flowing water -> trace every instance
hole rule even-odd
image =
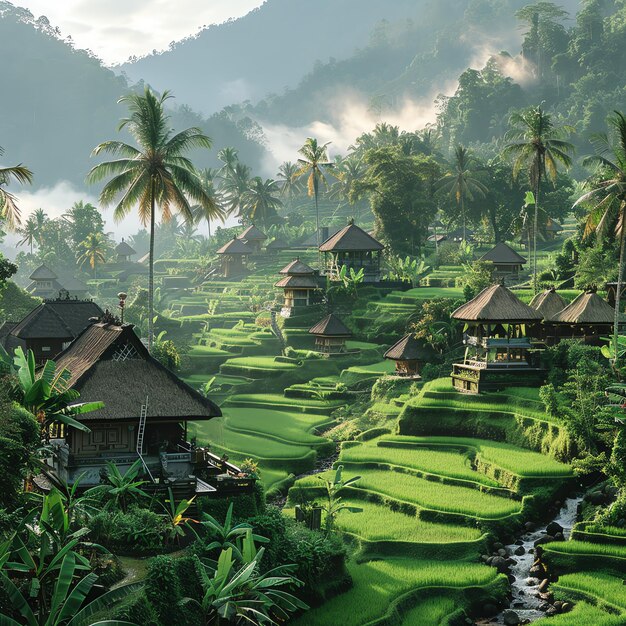
[[[531,576],[530,571],[535,559],[534,548],[534,543],[546,534],[544,525],[539,530],[527,533],[520,537],[524,550],[524,554],[520,556],[515,555],[514,551],[519,547],[519,543],[505,546],[517,564],[510,566],[510,573],[515,577],[515,581],[511,583],[511,589],[512,599],[510,609],[517,613],[522,623],[536,620],[545,615],[538,607],[544,602],[539,596],[538,587],[541,581]],[[582,497],[567,498],[558,514],[553,520],[564,529],[563,533],[566,540],[568,539],[572,528],[576,521],[578,509]],[[500,614],[494,624],[503,624],[503,616]]]

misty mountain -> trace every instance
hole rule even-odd
[[[104,67],[98,59],[83,51],[74,49],[70,40],[63,40],[59,32],[43,17],[36,20],[29,11],[14,6],[10,3],[0,1],[0,58],[13,60],[4,64],[1,78],[2,96],[0,103],[0,145],[6,149],[5,159],[13,163],[24,162],[35,172],[35,187],[51,185],[62,179],[82,187],[86,173],[93,164],[89,154],[99,142],[117,137],[117,125],[126,112],[125,107],[117,103],[118,99],[131,88],[127,80]],[[214,150],[199,156],[198,166],[218,165],[217,152],[223,146],[235,146],[247,162],[256,167],[263,159],[264,149],[254,138],[255,126],[243,117],[233,120],[225,113],[206,118],[194,113],[180,97],[172,101],[172,127],[177,128],[198,125],[214,140]]]
[[[273,92],[280,92],[298,84],[304,75],[314,68],[316,61],[325,62],[332,58],[341,59],[351,56],[357,47],[367,46],[372,31],[380,20],[395,21],[408,18],[420,21],[423,11],[429,15],[440,3],[436,0],[395,0],[388,2],[376,0],[267,0],[263,5],[241,18],[207,28],[195,36],[174,44],[169,51],[154,54],[119,67],[134,81],[143,79],[158,89],[169,88],[196,110],[211,113],[225,106],[247,100],[256,101]]]

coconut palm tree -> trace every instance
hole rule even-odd
[[[326,187],[328,187],[327,174],[333,167],[333,163],[328,161],[327,148],[330,142],[320,145],[316,139],[308,137],[298,152],[302,157],[297,160],[299,168],[294,175],[295,179],[306,176],[307,182],[308,195],[315,197],[316,223],[316,241],[318,249],[320,244],[319,214],[318,199],[320,181]]]
[[[241,163],[236,162],[232,171],[228,171],[224,177],[220,188],[223,194],[224,209],[228,215],[235,213],[236,211],[241,212],[241,207],[243,203],[243,197],[249,188],[251,171],[249,167]]]
[[[279,191],[278,183],[272,179],[263,180],[258,176],[251,179],[249,188],[242,197],[243,203],[243,211],[245,214],[245,218],[253,222],[260,221],[267,227],[271,220],[276,217],[277,209],[282,207],[282,202],[278,199],[277,195]]]
[[[19,227],[20,223],[20,211],[17,205],[15,196],[6,190],[4,186],[9,184],[13,180],[20,184],[31,184],[33,179],[33,174],[29,168],[19,163],[18,165],[10,167],[0,167],[0,220],[5,221],[7,225],[10,229],[15,229]],[[4,155],[4,150],[0,145],[0,156]]]
[[[471,154],[469,150],[461,145],[459,145],[455,148],[454,155],[454,161],[451,170],[442,178],[437,183],[438,189],[449,195],[458,205],[462,218],[463,240],[466,241],[466,217],[465,204],[467,200],[472,201],[476,195],[484,197],[488,191],[487,187],[475,177],[473,167],[476,163],[476,159]]]
[[[223,223],[223,211],[222,206],[223,200],[222,195],[215,185],[215,180],[217,176],[217,171],[212,168],[206,168],[198,171],[198,178],[206,194],[212,199],[214,204],[220,211],[220,217]],[[211,219],[213,212],[207,212],[202,205],[196,204],[192,208],[194,224],[198,225],[201,221],[206,220],[208,228],[208,236],[211,237]]]
[[[361,159],[356,156],[352,156],[337,160],[333,175],[337,180],[332,184],[329,196],[331,199],[346,202],[353,207],[356,203],[356,199],[350,196],[350,192],[353,187],[355,182],[361,179],[365,173],[365,168]]]
[[[219,174],[224,177],[233,172],[236,166],[239,161],[238,156],[238,152],[235,148],[231,147],[227,147],[220,150],[217,155],[219,160],[222,161],[223,165],[219,170]]]
[[[105,263],[107,254],[110,248],[110,244],[106,235],[98,232],[96,233],[91,233],[80,243],[76,254],[77,262],[82,269],[87,263],[92,270],[94,278],[97,278],[97,265]]]
[[[606,133],[595,135],[592,140],[597,154],[585,158],[583,165],[597,167],[596,175],[589,183],[593,188],[578,199],[575,205],[591,203],[591,207],[585,223],[584,238],[596,233],[601,238],[612,228],[619,239],[620,250],[612,346],[614,352],[613,359],[618,360],[618,331],[626,242],[624,225],[626,218],[626,117],[623,113],[616,111],[608,119],[609,128],[614,132],[612,138]]]
[[[302,192],[302,182],[295,177],[298,167],[294,162],[286,161],[280,165],[277,174],[277,178],[281,191],[281,195],[287,196],[290,207],[293,207],[293,199]]]
[[[31,255],[33,251],[33,246],[38,240],[38,235],[39,233],[36,222],[33,216],[31,214],[22,227],[17,231],[21,237],[17,244],[19,246],[28,245],[30,249]]]
[[[127,105],[131,115],[121,120],[119,130],[126,128],[136,141],[137,147],[117,140],[103,142],[92,151],[94,156],[109,153],[121,157],[115,160],[101,163],[91,169],[87,181],[95,183],[111,177],[100,194],[100,202],[104,207],[115,203],[114,216],[116,221],[123,219],[136,206],[143,225],[150,224],[149,277],[149,303],[148,346],[150,350],[153,340],[154,300],[154,242],[156,211],[160,209],[162,220],[168,222],[176,211],[186,220],[193,220],[189,199],[217,217],[221,214],[212,199],[202,188],[193,164],[185,155],[191,148],[211,148],[211,140],[198,128],[192,127],[175,134],[169,127],[169,117],[165,111],[165,102],[173,96],[166,91],[159,97],[147,87],[143,94],[132,93],[123,97],[118,101]]]
[[[535,106],[512,114],[509,122],[511,127],[504,137],[508,142],[503,151],[503,157],[513,159],[513,178],[517,179],[522,169],[526,169],[529,183],[535,195],[535,207],[533,223],[533,287],[536,294],[538,286],[537,261],[537,244],[540,186],[543,179],[550,179],[555,184],[559,163],[569,169],[572,162],[571,155],[575,147],[564,139],[574,130],[568,126],[557,127],[553,122],[551,116],[542,110],[541,106]]]
[[[41,246],[43,231],[45,226],[48,220],[48,216],[42,208],[37,208],[31,215],[35,222],[36,226],[37,237],[37,241]]]

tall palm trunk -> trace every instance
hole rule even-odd
[[[461,204],[462,222],[463,237],[463,241],[466,241],[466,221],[465,212],[464,195],[465,194],[461,193],[460,200]]]
[[[619,323],[621,306],[621,295],[623,279],[624,257],[626,245],[626,238],[625,234],[626,228],[624,221],[626,217],[626,207],[622,207],[621,212],[620,254],[619,261],[618,275],[615,298],[614,325],[613,331],[614,355],[615,360],[614,367],[617,367],[618,351],[618,345]]]
[[[539,188],[540,182],[540,177],[539,177],[536,184],[535,193],[535,206],[534,213],[533,236],[533,291],[535,295],[538,290],[537,260],[537,249],[538,227]]]
[[[318,249],[321,243],[320,240],[319,214],[318,199],[318,188],[317,177],[314,180],[314,197],[315,201],[316,219],[316,241]]]
[[[148,331],[148,350],[151,351],[154,333],[153,329],[154,307],[154,251],[155,229],[155,180],[151,181],[151,204],[150,227],[149,269],[149,301],[148,306],[149,310]]]

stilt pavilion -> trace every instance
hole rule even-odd
[[[260,253],[263,242],[267,239],[267,235],[253,224],[252,224],[243,231],[238,238],[246,243],[249,247],[252,254],[256,254]]]
[[[494,284],[484,290],[473,299],[454,311],[451,317],[464,323],[463,342],[466,347],[463,362],[453,364],[452,380],[455,388],[463,392],[477,393],[481,391],[514,385],[527,386],[541,383],[543,379],[543,371],[538,364],[538,352],[532,349],[530,338],[527,334],[527,326],[542,321],[542,314],[524,303],[502,284]]]
[[[319,286],[317,278],[317,271],[312,268],[303,262],[296,258],[278,273],[284,276],[279,281],[275,283],[275,287],[280,288],[284,290],[284,297],[283,314],[289,314],[293,308],[299,309],[307,307],[315,303],[319,300],[315,295],[319,290]]]
[[[386,351],[383,358],[395,361],[395,375],[404,378],[421,379],[420,370],[424,364],[433,360],[435,356],[435,351],[422,340],[416,338],[413,333],[408,333]]]
[[[239,276],[247,272],[246,262],[246,258],[253,252],[249,245],[241,239],[235,237],[219,249],[216,253],[221,256],[221,270],[223,278],[230,278],[235,276]]]
[[[315,344],[318,351],[325,354],[338,354],[346,352],[346,340],[352,337],[352,333],[339,318],[334,314],[329,314],[310,329],[309,333],[315,336]]]

